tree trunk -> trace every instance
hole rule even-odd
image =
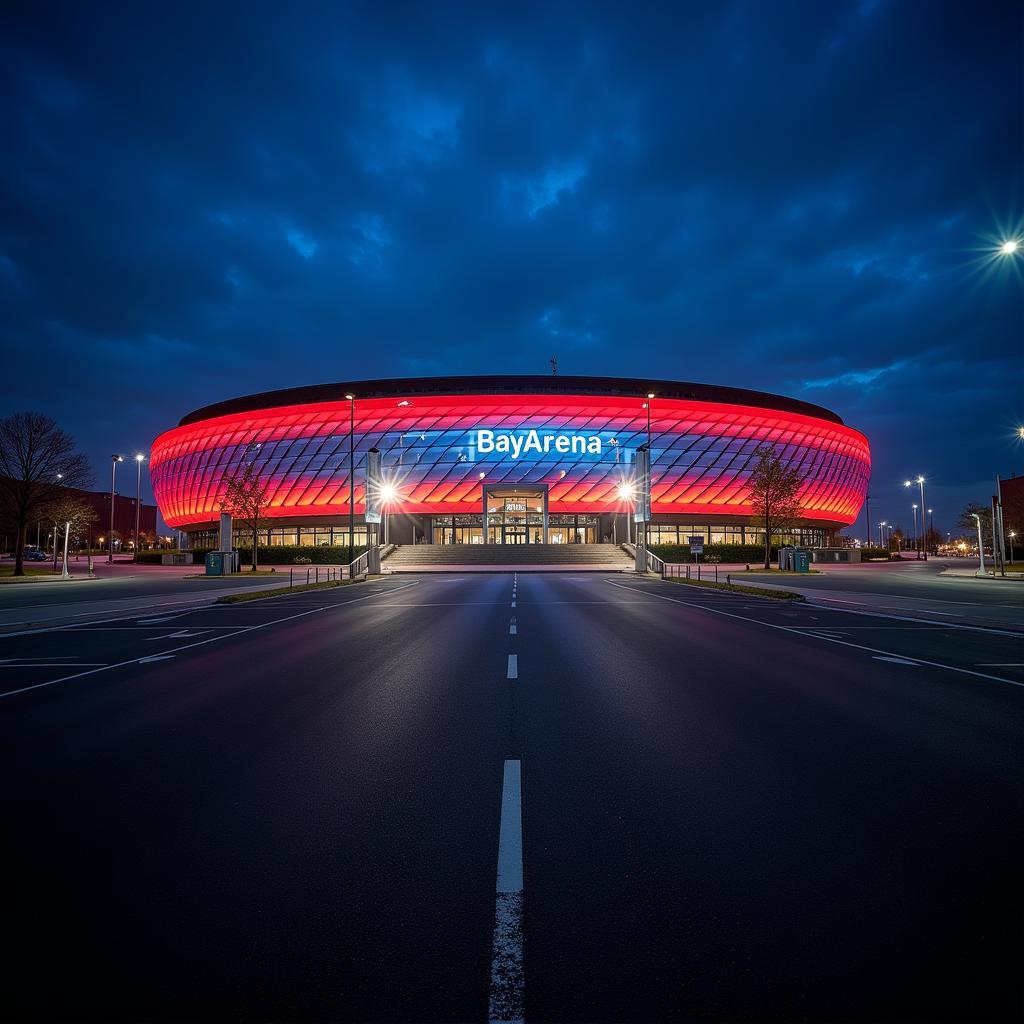
[[[770,569],[770,553],[771,541],[770,520],[768,516],[765,517],[765,546],[764,567],[765,571]]]
[[[15,559],[14,576],[24,576],[24,554],[27,541],[27,533],[28,525],[26,520],[19,524],[16,541]]]
[[[252,538],[252,570],[253,572],[257,571],[257,560],[258,526],[254,526]]]

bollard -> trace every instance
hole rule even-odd
[[[727,575],[727,581],[726,579],[727,586],[731,586],[731,573]]]
[[[716,562],[715,567],[715,581],[717,584],[718,580],[718,566]]]
[[[309,585],[309,579],[310,571],[307,567],[306,572],[306,585]]]
[[[291,588],[293,584],[293,569],[289,568],[289,587]]]

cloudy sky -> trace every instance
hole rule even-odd
[[[993,258],[1000,239],[1023,234],[1022,8],[993,2],[774,2],[569,4],[47,4],[6,4],[0,18],[0,346],[0,408],[48,411],[79,439],[103,479],[111,450],[136,451],[193,408],[231,396],[293,385],[387,376],[548,371],[553,353],[562,373],[668,377],[776,391],[828,406],[870,436],[874,450],[873,519],[911,519],[904,476],[923,472],[943,530],[968,499],[988,500],[995,474],[1024,473],[1024,446],[1012,436],[1024,416],[1024,257]]]

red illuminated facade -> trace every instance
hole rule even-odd
[[[682,539],[699,529],[708,541],[753,539],[746,485],[757,446],[770,444],[802,474],[803,529],[825,532],[853,523],[863,503],[871,467],[868,440],[827,410],[793,400],[754,392],[676,382],[554,376],[373,381],[290,390],[235,400],[195,412],[154,441],[151,459],[152,484],[163,516],[171,526],[205,536],[218,519],[227,479],[251,462],[270,491],[269,543],[345,543],[350,524],[349,469],[354,464],[352,521],[363,534],[365,458],[371,447],[381,450],[392,541],[435,540],[473,542],[600,541],[625,539],[637,447],[649,440],[652,454],[652,540]]]

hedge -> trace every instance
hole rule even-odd
[[[705,563],[764,563],[764,544],[715,544],[705,546],[700,560]],[[668,563],[693,562],[688,544],[652,544],[649,550],[655,555]],[[777,561],[779,544],[772,544],[771,549],[771,561]]]
[[[257,563],[262,566],[277,565],[294,565],[296,558],[310,559],[309,564],[348,564],[348,545],[274,545],[272,546],[260,546],[257,553]],[[239,569],[251,566],[251,548],[239,548]],[[366,550],[365,546],[356,545],[353,549],[353,558],[357,557]]]
[[[864,561],[876,559],[887,560],[891,560],[892,554],[887,548],[881,547],[861,547],[861,560]]]

